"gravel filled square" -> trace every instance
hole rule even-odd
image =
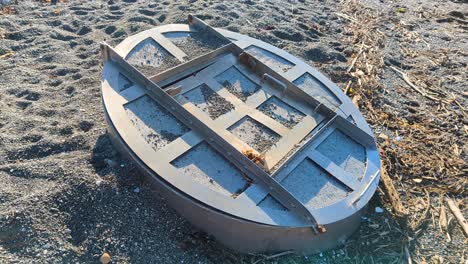
[[[257,108],[266,115],[279,122],[288,128],[292,128],[296,125],[302,120],[305,115],[301,112],[283,101],[274,96],[271,97]]]
[[[199,32],[176,32],[164,33],[163,36],[169,39],[175,45],[185,53],[191,59],[195,58],[208,53],[229,43],[228,42],[203,31]]]
[[[236,96],[240,99],[245,102],[249,96],[250,96],[260,89],[260,86],[256,84],[249,79],[236,68],[232,67],[215,77],[216,81],[223,85],[227,90]]]
[[[219,153],[206,143],[204,142],[197,145],[170,163],[175,166],[182,175],[193,178],[198,182],[209,187],[211,189],[227,195],[231,195],[244,187],[246,181],[239,170],[227,160]]]
[[[278,142],[281,137],[273,131],[267,127],[248,116],[246,116],[232,126],[228,128],[229,131],[246,143],[253,148],[259,152],[263,152],[271,148],[274,144]]]
[[[154,40],[151,38],[147,38],[132,49],[127,56],[127,61],[134,66],[143,73],[148,76],[155,75],[163,71],[173,67],[181,63],[173,56]]]
[[[180,122],[170,113],[148,96],[143,96],[125,105],[126,112],[133,124],[147,142],[156,151],[162,148],[189,131],[187,127]]]
[[[206,84],[202,84],[196,88],[185,93],[184,96],[186,99],[201,109],[206,113],[213,119],[215,119],[224,114],[225,114],[234,109],[234,105],[233,105],[225,99],[209,88]]]

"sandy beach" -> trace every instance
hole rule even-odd
[[[107,252],[115,263],[399,263],[411,261],[417,263],[464,263],[468,260],[465,235],[443,199],[452,198],[467,218],[467,165],[468,120],[466,112],[468,93],[468,5],[466,1],[384,1],[375,0],[353,1],[306,0],[298,1],[261,0],[225,1],[145,1],[129,0],[61,1],[0,0],[0,263],[98,263],[102,253]],[[381,185],[371,202],[360,229],[340,247],[311,256],[288,254],[282,256],[241,254],[226,248],[175,213],[158,194],[145,184],[138,170],[118,154],[111,144],[101,102],[101,62],[99,44],[102,40],[114,46],[129,36],[162,24],[184,23],[191,12],[211,25],[257,38],[287,51],[312,65],[340,86],[365,115],[377,138],[384,167],[406,211],[398,213],[385,185]]]

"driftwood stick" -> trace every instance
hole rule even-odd
[[[452,212],[465,233],[465,236],[468,236],[468,223],[464,217],[462,213],[456,203],[451,199],[447,197],[446,200],[449,207]]]
[[[422,222],[426,219],[429,212],[429,210],[431,206],[431,201],[429,192],[426,190],[425,189],[427,199],[425,200],[427,200],[426,204],[427,202],[426,208],[424,212],[414,226],[415,227],[414,229],[416,230],[420,228]]]
[[[468,24],[468,20],[466,20],[458,18],[451,16],[452,17],[448,17],[447,20],[451,20],[456,21],[462,24],[466,24],[464,25]]]
[[[393,183],[391,179],[388,175],[387,172],[383,166],[382,165],[381,172],[381,179],[388,196],[390,199],[393,208],[395,212],[398,216],[403,216],[407,215],[407,212],[402,203],[399,195],[395,188]]]

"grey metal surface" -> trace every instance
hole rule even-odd
[[[227,132],[223,130],[217,129],[216,125],[210,124],[208,120],[201,120],[191,113],[192,112],[181,106],[169,95],[162,90],[159,86],[147,78],[140,72],[132,66],[109,46],[105,43],[101,45],[103,53],[107,53],[104,58],[114,60],[128,76],[132,76],[137,81],[146,88],[148,95],[181,121],[198,133],[202,134],[209,144],[233,163],[240,170],[257,183],[261,183],[270,190],[270,194],[274,197],[298,217],[306,221],[316,233],[324,231],[309,210],[272,177],[231,144],[226,136]]]
[[[247,252],[272,251],[293,249],[304,252],[322,250],[340,242],[358,226],[360,214],[377,187],[380,162],[371,131],[362,116],[349,99],[332,83],[315,70],[290,54],[257,40],[231,32],[214,29],[192,17],[192,25],[166,25],[149,30],[128,38],[116,47],[115,52],[109,47],[104,47],[103,103],[115,141],[170,198],[175,207],[181,214],[228,246]],[[148,38],[152,39],[172,56],[180,61],[176,67],[146,77],[122,58],[131,59],[132,50]],[[185,36],[205,29],[212,35],[237,41],[190,60],[178,46],[181,42],[170,43],[171,37]],[[250,138],[228,130],[243,122],[245,132],[260,128],[279,136],[279,141],[266,149],[255,147]],[[270,176],[260,167],[244,156],[246,149],[265,158],[265,170],[270,172]],[[152,119],[167,119],[161,107],[169,113],[168,123],[182,121],[182,128],[177,125],[168,130]],[[323,224],[325,233],[314,233],[310,227],[316,227],[316,222]],[[214,217],[218,222],[207,226],[202,217]],[[234,234],[229,225],[236,225],[242,230]],[[269,189],[272,185],[280,188],[280,195]],[[233,74],[225,71],[236,69],[238,76],[231,80]],[[197,156],[211,156],[212,164]],[[333,148],[334,142],[348,147],[340,149]],[[356,125],[347,121],[351,116]],[[246,184],[253,178],[254,184]],[[303,81],[305,77],[314,81]],[[329,151],[337,152],[330,156]],[[201,86],[206,88],[202,94]]]

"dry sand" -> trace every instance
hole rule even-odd
[[[466,108],[467,90],[467,1],[393,1],[385,4],[377,0],[367,0],[358,5],[352,1],[262,1],[248,0],[237,2],[196,1],[138,1],[134,0],[84,1],[27,1],[2,1],[11,3],[0,10],[0,263],[96,263],[103,252],[109,252],[113,260],[120,263],[250,263],[256,261],[288,263],[398,263],[406,261],[405,246],[414,261],[462,263],[466,260],[465,239],[455,221],[451,221],[448,230],[452,241],[437,227],[440,189],[459,198],[466,198],[466,182],[461,181],[462,167],[466,165],[467,118],[456,103],[442,105],[414,91],[387,66],[392,65],[419,77],[418,85],[436,89],[435,96],[447,98],[453,96]],[[128,36],[161,24],[184,23],[190,11],[212,25],[255,37],[293,53],[319,69],[344,89],[350,79],[356,82],[361,73],[353,76],[346,71],[359,50],[359,35],[354,29],[367,27],[382,33],[382,40],[377,47],[383,59],[382,71],[377,71],[378,84],[370,90],[354,90],[362,95],[360,106],[377,134],[384,133],[389,140],[378,139],[390,172],[405,205],[413,212],[407,221],[421,220],[417,230],[411,230],[395,220],[386,197],[379,191],[375,196],[359,231],[342,246],[324,253],[311,256],[288,256],[267,260],[260,256],[242,255],[225,248],[194,228],[167,206],[165,201],[143,184],[136,168],[121,159],[110,143],[100,99],[100,81],[101,67],[98,42],[105,40],[114,46]],[[357,23],[363,10],[377,17],[378,24]],[[418,143],[421,148],[413,152],[403,152],[402,144],[410,141]],[[419,131],[417,125],[427,127],[439,138],[412,132]],[[432,206],[426,211],[425,195],[421,188],[429,189]],[[388,114],[388,123],[374,117],[375,112]],[[424,162],[403,160],[404,155],[413,156]],[[386,208],[383,213],[374,213],[375,206]],[[410,129],[400,127],[407,123],[416,124]]]

